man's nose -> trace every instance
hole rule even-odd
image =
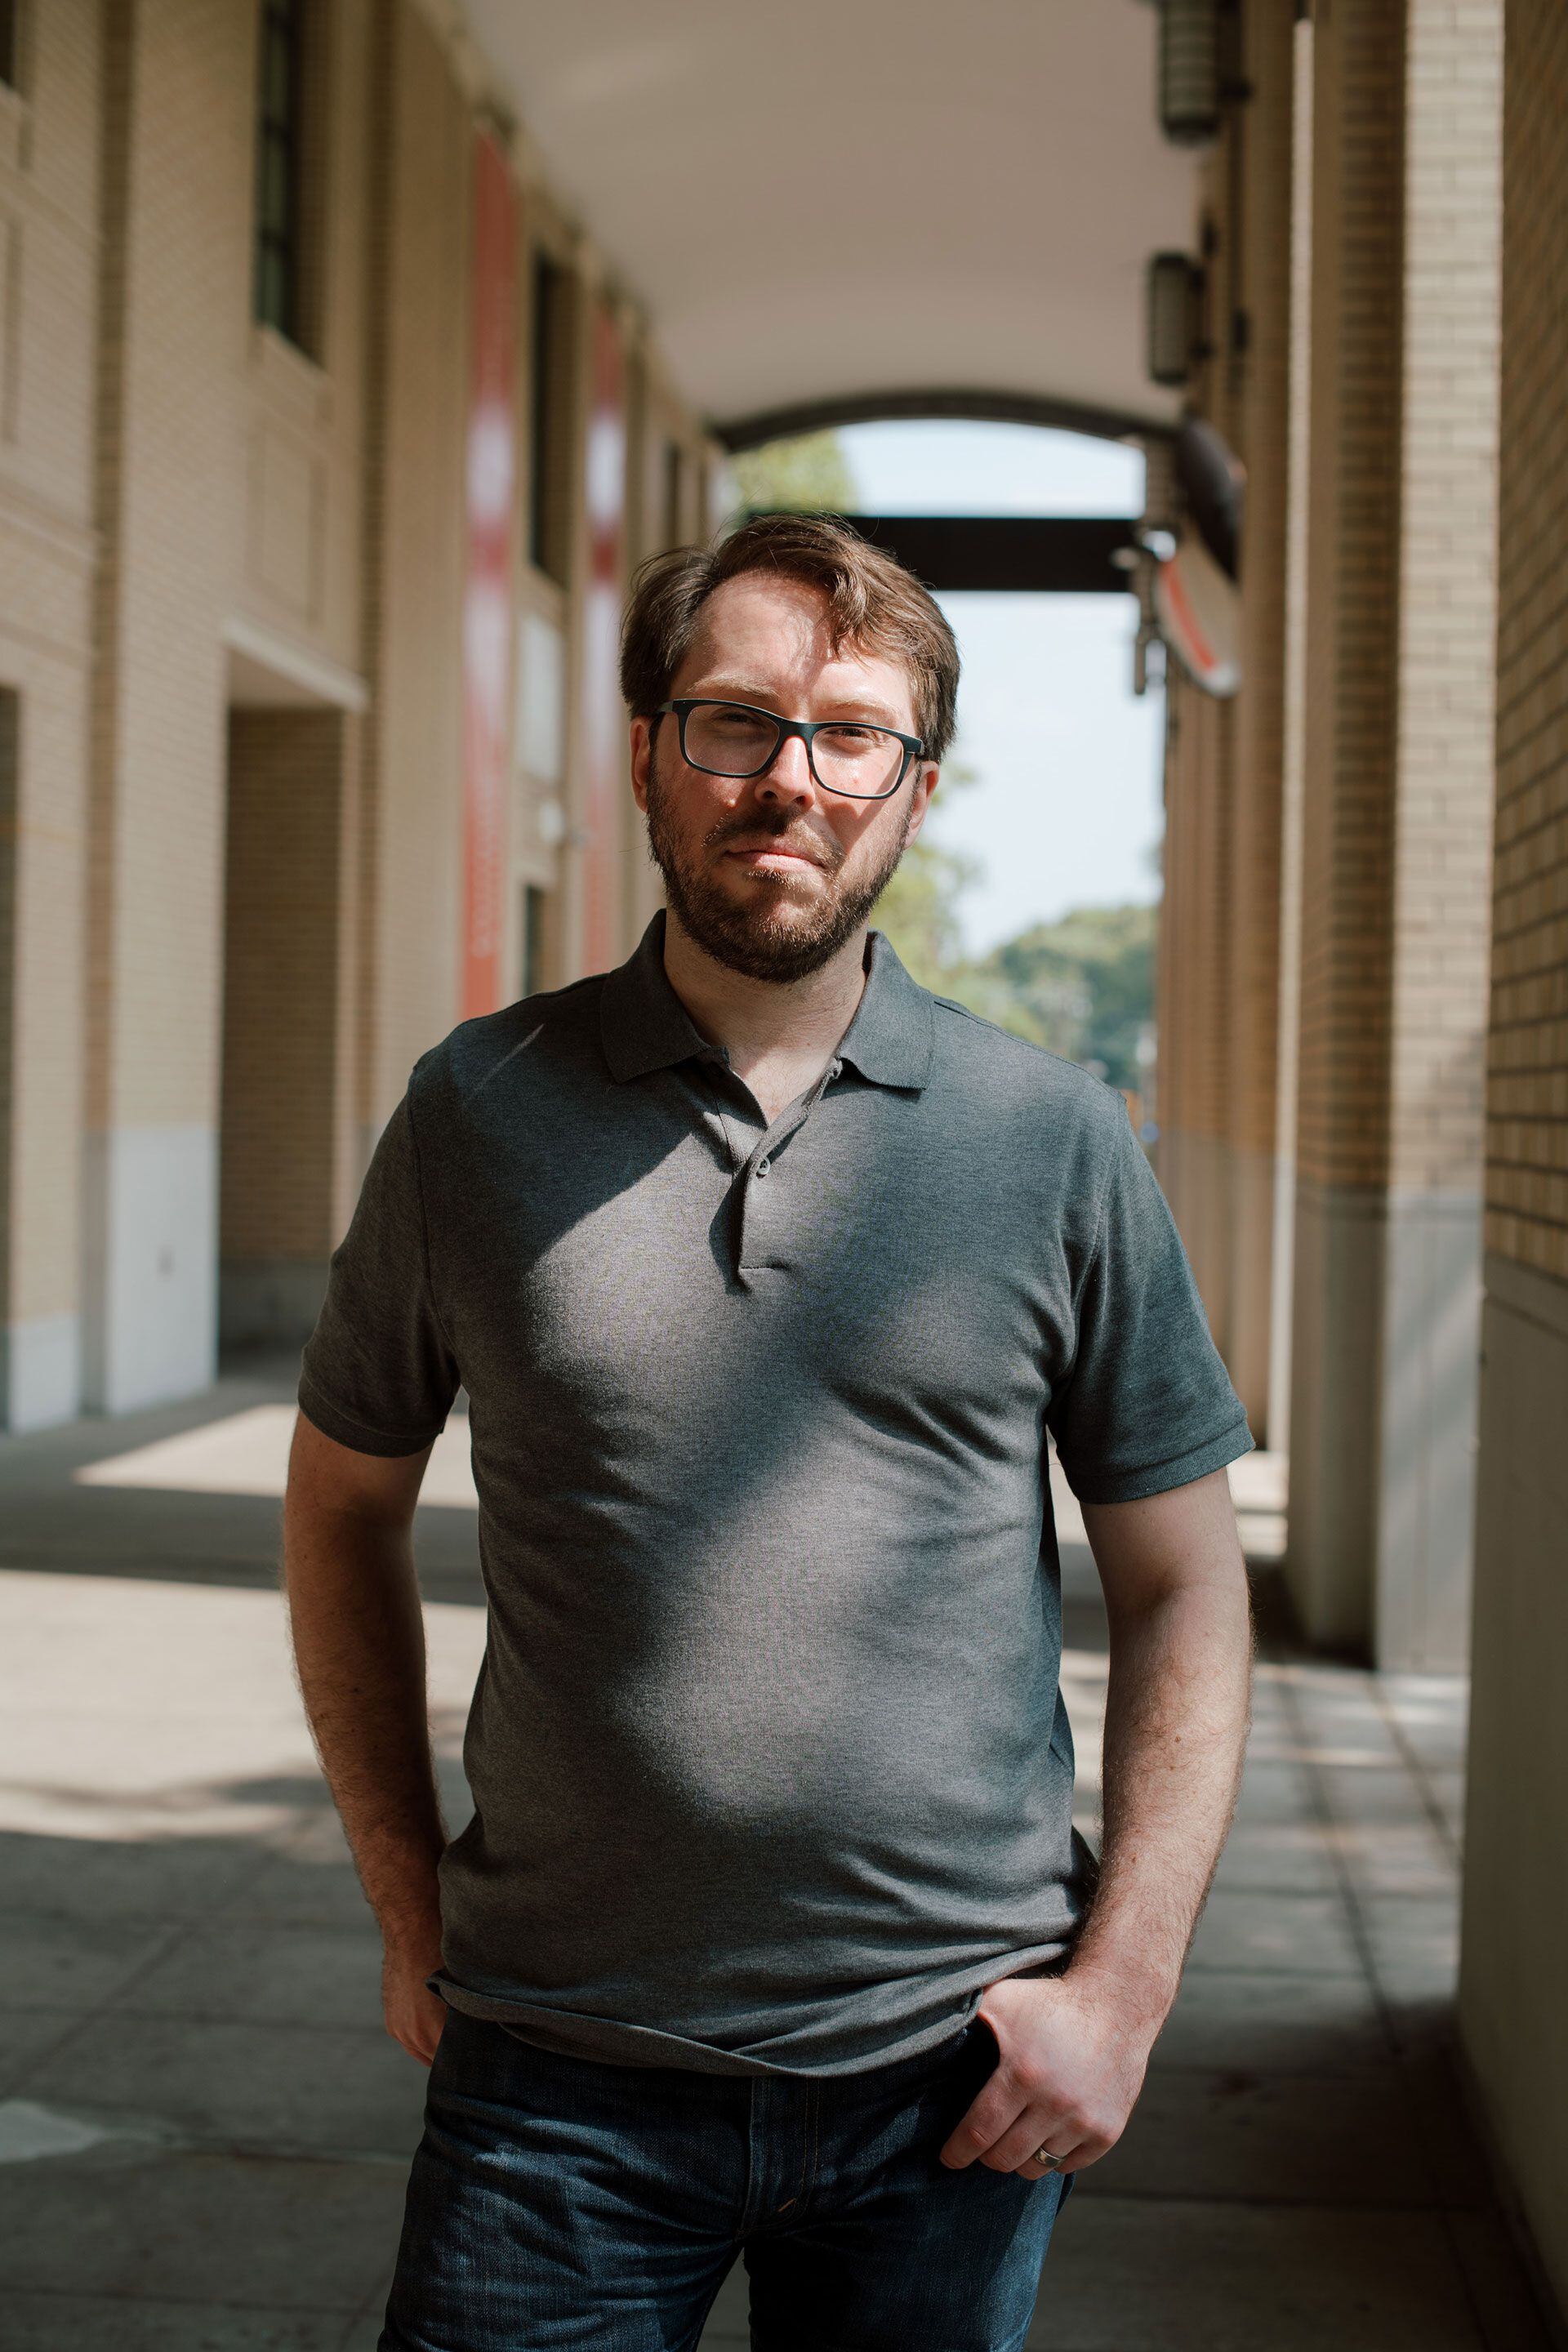
[[[794,803],[810,802],[816,799],[816,788],[811,773],[805,743],[799,736],[785,737],[770,765],[753,782],[759,798]]]

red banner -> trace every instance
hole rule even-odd
[[[618,688],[618,641],[624,586],[624,544],[627,447],[625,362],[619,333],[609,310],[598,303],[593,319],[592,394],[586,445],[586,496],[588,568],[584,613],[584,895],[583,952],[584,971],[601,971],[619,959],[620,841],[626,754],[623,712]]]
[[[514,197],[504,156],[492,139],[477,134],[473,163],[471,366],[466,456],[467,559],[463,616],[464,770],[464,899],[461,1004],[464,1018],[494,1011],[505,999],[500,969],[511,662],[514,639],[513,541],[517,473],[516,379],[517,237]]]

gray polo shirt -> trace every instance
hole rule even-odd
[[[463,1024],[421,1059],[376,1150],[302,1368],[301,1409],[327,1436],[374,1455],[419,1451],[468,1390],[489,1633],[464,1748],[477,1812],[441,1862],[445,1998],[560,2051],[723,2073],[847,2074],[931,2048],[966,2022],[994,1979],[1068,1958],[1093,1885],[1094,1855],[1072,1825],[1073,1745],[1059,1687],[1059,1570],[1047,1480],[1047,1430],[1080,1498],[1112,1503],[1174,1487],[1236,1459],[1252,1444],[1164,1201],[1115,1089],[917,986],[883,935],[870,933],[863,999],[823,1078],[770,1125],[721,1049],[705,1045],[664,974],[662,913],[624,966]]]

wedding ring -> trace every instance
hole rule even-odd
[[[1037,2149],[1031,2160],[1052,2169],[1060,2166],[1064,2158],[1043,2147]]]

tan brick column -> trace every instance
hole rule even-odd
[[[1225,982],[1228,713],[1177,674],[1173,667],[1168,690],[1165,786],[1166,822],[1159,982],[1160,1024],[1157,1171],[1179,1224],[1216,1340],[1224,1348],[1229,1265],[1226,1209],[1226,1160],[1223,1129],[1227,997]]]
[[[1563,393],[1568,373],[1568,17],[1560,0],[1510,0],[1507,20],[1496,834],[1490,1030],[1488,1044],[1485,1276],[1472,1678],[1459,2023],[1470,2078],[1558,2307],[1568,2312],[1568,2043],[1563,2016],[1563,1853],[1568,1844],[1568,1713],[1562,1696],[1562,1662],[1568,1643],[1568,486]]]
[[[1316,20],[1310,473],[1300,1071],[1289,1577],[1311,1636],[1411,1668],[1458,1664],[1466,1639],[1477,1334],[1481,1056],[1491,773],[1489,692],[1495,499],[1499,51],[1501,5],[1487,0],[1338,0]]]
[[[1226,1361],[1256,1436],[1278,1444],[1286,1437],[1269,1400],[1271,1295],[1277,1182],[1276,1150],[1280,931],[1280,822],[1284,740],[1285,595],[1289,367],[1293,22],[1283,7],[1254,5],[1246,12],[1244,68],[1251,97],[1234,117],[1232,181],[1237,194],[1233,276],[1238,299],[1230,338],[1232,438],[1248,475],[1242,564],[1242,688],[1235,705],[1229,857],[1232,881],[1227,937],[1228,1063],[1226,1083],[1228,1138]]]

